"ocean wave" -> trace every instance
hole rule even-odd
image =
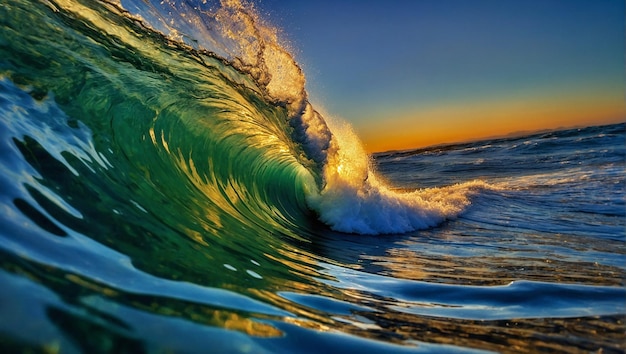
[[[289,233],[302,227],[311,216],[309,208],[325,223],[336,231],[371,234],[400,233],[433,226],[462,212],[469,204],[469,196],[476,191],[476,183],[440,189],[429,189],[403,194],[388,188],[377,177],[358,139],[346,123],[329,124],[310,104],[304,89],[305,78],[294,59],[281,44],[276,30],[264,22],[251,5],[237,1],[225,1],[196,9],[183,2],[168,1],[157,4],[138,1],[125,3],[55,0],[35,4],[14,0],[5,6],[3,38],[12,38],[2,46],[3,61],[0,69],[4,78],[25,89],[37,101],[54,101],[70,121],[86,125],[93,133],[95,155],[112,163],[111,171],[124,170],[129,172],[110,179],[110,183],[135,183],[134,178],[144,178],[140,191],[148,204],[152,203],[149,194],[154,191],[164,199],[191,199],[206,214],[207,228],[214,234],[225,218],[271,230],[278,227]],[[162,12],[176,8],[175,17],[168,11],[168,22]],[[24,29],[23,23],[38,23]],[[132,14],[120,6],[131,8]]]
[[[250,4],[234,1],[192,1],[5,0],[0,7],[0,280],[5,285],[0,295],[0,345],[8,351],[113,352],[203,351],[208,347],[223,352],[374,351],[456,352],[473,348],[506,352],[514,342],[522,350],[623,350],[624,125],[594,128],[547,137],[537,136],[378,155],[372,161],[349,125],[313,107],[308,100],[303,75],[279,37]]]

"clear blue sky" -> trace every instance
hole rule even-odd
[[[255,5],[261,14],[282,30],[306,75],[312,101],[331,114],[351,122],[370,150],[399,149],[504,134],[517,130],[529,130],[597,123],[601,124],[626,120],[624,97],[624,0],[425,0],[365,1],[346,0],[326,1],[292,1],[262,0]]]

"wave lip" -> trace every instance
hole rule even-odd
[[[297,146],[294,151],[299,162],[305,166],[315,180],[314,186],[305,180],[303,185],[309,207],[317,213],[319,219],[337,231],[361,234],[377,234],[404,233],[434,226],[446,219],[454,218],[469,205],[468,195],[472,193],[472,188],[468,185],[403,193],[393,191],[376,178],[367,155],[358,138],[347,123],[337,121],[319,113],[310,103],[305,88],[305,75],[278,36],[277,30],[262,20],[254,7],[237,0],[223,1],[214,8],[207,7],[206,11],[196,12],[183,3],[167,0],[158,5],[131,0],[124,0],[123,4],[132,9],[141,19],[173,40],[189,43],[196,49],[209,51],[214,55],[222,58],[231,66],[253,78],[268,106],[281,107],[286,109],[289,143]],[[176,18],[166,24],[163,20],[169,16],[169,12],[163,12],[171,7],[175,8],[192,17],[193,21]],[[254,117],[264,126],[266,117],[262,114]]]
[[[62,10],[50,18],[85,44],[81,51],[58,54],[55,60],[63,64],[43,71],[36,67],[7,68],[9,80],[27,75],[42,90],[55,94],[64,111],[72,112],[71,116],[89,117],[85,122],[102,140],[118,142],[120,155],[111,151],[111,159],[143,175],[147,169],[139,159],[126,159],[121,156],[144,156],[143,160],[159,162],[150,166],[146,190],[171,181],[171,170],[179,172],[183,182],[178,200],[191,199],[206,213],[212,230],[222,225],[223,220],[233,219],[244,225],[259,223],[269,230],[281,225],[300,228],[310,215],[300,202],[304,199],[320,220],[336,231],[363,234],[403,233],[434,226],[446,219],[454,218],[466,208],[474,189],[467,185],[402,193],[395,192],[377,179],[367,155],[349,124],[334,121],[316,111],[308,100],[304,87],[305,78],[294,59],[281,44],[274,29],[261,21],[255,9],[235,0],[222,2],[215,10],[194,12],[183,3],[167,1],[160,5],[134,1],[134,15],[111,3],[56,0],[55,4]],[[198,20],[191,27],[176,21],[166,30],[158,14],[174,4]],[[49,49],[44,43],[34,42],[39,46],[24,50],[23,57],[47,53]],[[130,66],[106,54],[112,42],[121,44],[115,54],[129,62]],[[176,39],[181,33],[190,38],[204,38],[196,47]],[[33,29],[31,38],[39,37],[38,32],[50,32],[48,24]],[[97,28],[102,34],[93,41],[85,34]],[[167,77],[164,81],[146,71],[148,67]],[[63,76],[83,78],[60,82],[52,77]],[[64,27],[62,18],[79,19]],[[58,46],[73,46],[54,36]],[[30,32],[19,34],[30,40]],[[190,191],[201,192],[203,199]]]

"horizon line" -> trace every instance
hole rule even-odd
[[[414,148],[389,150],[369,153],[370,156],[382,154],[388,154],[414,152],[421,150],[429,150],[437,148],[450,147],[454,146],[493,140],[504,139],[502,140],[511,139],[515,139],[527,136],[535,135],[568,130],[610,126],[615,125],[626,124],[626,117],[623,121],[615,123],[592,125],[585,125],[563,126],[555,128],[550,128],[534,130],[520,130],[504,134],[477,138],[473,139],[446,142]]]

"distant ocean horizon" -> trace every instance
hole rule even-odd
[[[380,151],[375,151],[370,154],[374,155],[395,152],[403,152],[423,150],[448,146],[453,146],[492,140],[516,138],[535,135],[557,132],[566,130],[583,129],[593,127],[598,127],[617,124],[626,124],[626,117],[623,122],[588,124],[581,124],[561,126],[554,128],[519,130],[512,131],[508,133],[496,134],[467,139],[451,140],[444,140],[443,142],[439,143],[430,144],[422,146],[418,145],[412,147],[396,149],[383,149]]]
[[[328,121],[309,103],[301,70],[253,10],[233,0],[221,4],[127,1],[57,0],[7,0],[0,8],[0,315],[0,348],[3,352],[116,353],[224,352],[289,353],[402,352],[623,352],[626,348],[626,239],[626,123],[595,126],[368,155],[349,125]]]

